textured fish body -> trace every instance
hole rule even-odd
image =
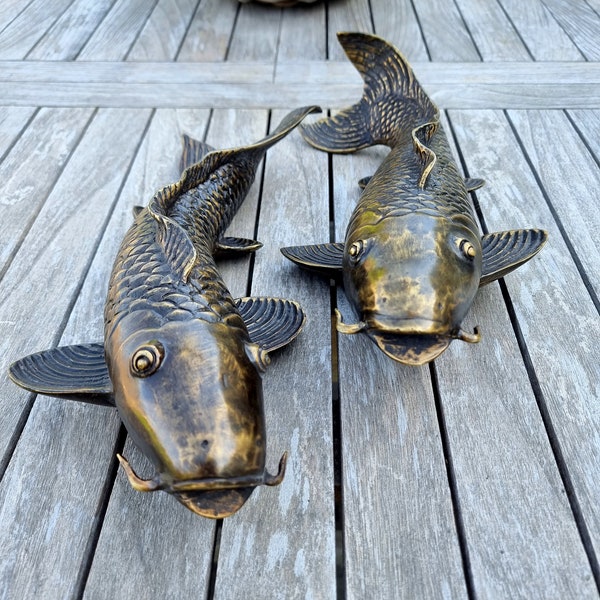
[[[436,107],[420,86],[407,62],[397,49],[377,36],[359,33],[340,33],[338,37],[346,53],[365,80],[363,96],[359,102],[333,116],[302,127],[302,134],[308,142],[319,149],[331,152],[346,153],[377,144],[389,145],[390,151],[376,172],[368,181],[347,226],[344,244],[327,244],[281,249],[286,256],[300,265],[330,273],[341,272],[345,289],[359,317],[359,322],[350,326],[338,320],[338,330],[344,333],[365,332],[387,356],[404,364],[419,365],[432,361],[445,350],[454,338],[476,343],[480,335],[463,332],[461,324],[480,286],[531,258],[545,241],[546,233],[535,230],[491,234],[519,241],[527,238],[527,243],[517,243],[517,252],[501,256],[502,269],[492,272],[485,271],[492,254],[486,257],[484,248],[491,248],[480,235],[468,192],[483,183],[478,180],[464,181],[454,160]]]
[[[244,253],[257,249],[260,243],[222,236],[254,181],[257,168],[267,149],[285,136],[318,107],[308,107],[292,111],[273,133],[254,145],[230,150],[212,151],[200,142],[185,137],[181,180],[158,191],[146,208],[136,208],[134,222],[124,238],[114,262],[105,305],[104,345],[64,347],[25,357],[11,366],[10,375],[16,383],[39,393],[115,405],[134,443],[152,461],[157,473],[151,480],[140,480],[124,457],[118,457],[133,487],[140,491],[166,490],[196,514],[222,519],[238,510],[258,484],[276,485],[284,478],[285,454],[280,462],[279,474],[271,475],[265,471],[266,446],[261,377],[269,361],[267,353],[292,341],[299,332],[305,318],[301,308],[292,301],[270,298],[233,299],[221,277],[214,258],[221,251]]]

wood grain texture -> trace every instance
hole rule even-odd
[[[324,60],[326,56],[326,3],[316,2],[314,4],[304,5],[298,5],[282,11],[281,27],[278,46],[277,59],[277,64],[282,65],[294,61],[300,56],[307,60]],[[298,102],[304,102],[299,97]]]
[[[5,157],[7,153],[17,139],[27,126],[28,122],[35,113],[35,109],[31,107],[3,107],[0,111],[0,156]]]
[[[150,14],[157,4],[157,0],[116,0],[110,11],[98,26],[81,51],[78,56],[78,60],[123,60],[132,47]]]
[[[514,25],[527,48],[535,60],[545,61],[560,60],[584,60],[583,56],[571,39],[544,5],[542,0],[534,0],[524,3],[519,0],[500,0],[503,8]]]
[[[17,18],[22,11],[26,9],[27,5],[33,0],[7,0],[0,4],[0,31],[6,28],[13,20]]]
[[[89,120],[94,112],[90,109],[43,109],[38,112],[27,129],[13,147],[0,166],[0,176],[3,182],[3,190],[0,199],[3,215],[2,238],[0,242],[0,273],[5,270],[15,251],[22,242],[78,143]]]
[[[597,162],[600,162],[600,110],[576,110],[567,112],[573,121],[581,137],[591,150]]]
[[[439,429],[431,379],[427,368],[407,368],[388,359],[365,337],[339,335],[339,370],[342,440],[344,523],[346,550],[346,581],[348,597],[355,598],[370,596],[385,598],[442,597],[464,597],[467,593]],[[353,156],[333,157],[336,237],[342,241],[347,222],[359,196],[357,181],[376,170],[386,152],[382,149],[373,149]],[[353,312],[342,291],[338,295],[338,306],[348,322],[353,319]]]
[[[392,43],[406,56],[409,61],[428,61],[428,53],[417,17],[411,2],[404,0],[392,0],[384,3],[377,2],[371,3],[372,16],[376,34]]]
[[[472,36],[479,53],[484,61],[519,61],[531,59],[531,55],[523,43],[513,25],[507,17],[500,4],[496,2],[481,3],[476,0],[457,0],[457,4],[467,27]]]
[[[353,102],[362,87],[360,78],[349,64],[328,63],[320,64],[314,61],[305,63],[283,63],[277,68],[274,82],[272,68],[264,63],[233,63],[221,69],[215,64],[196,65],[189,63],[169,67],[163,63],[114,63],[114,69],[107,63],[48,63],[40,62],[19,64],[1,63],[5,74],[0,73],[0,105],[27,106],[41,104],[48,106],[169,107],[209,108],[215,105],[225,108],[258,108],[281,107],[311,102],[325,106],[341,106]],[[447,69],[438,64],[416,63],[414,67],[417,76],[434,100],[443,108],[594,108],[600,103],[599,64],[582,62],[560,63],[532,63],[511,63],[508,69],[501,63],[492,63],[451,65]],[[316,78],[307,84],[307,76]]]
[[[255,3],[243,4],[240,8],[232,35],[227,56],[228,60],[234,60],[246,62],[255,61],[269,61],[275,64],[277,53],[277,48],[282,10],[271,6]]]
[[[597,204],[597,191],[600,187],[600,173],[597,162],[562,111],[509,111],[509,117],[540,180],[549,202],[554,209],[595,293],[596,298],[600,297],[600,273],[597,268],[600,263],[600,216]],[[560,140],[558,144],[552,140]]]
[[[23,59],[45,32],[69,5],[72,0],[57,0],[50,3],[39,0],[34,0],[19,13],[15,17],[0,33],[0,58],[5,59]]]
[[[466,26],[465,22],[455,3],[442,0],[423,0],[414,4],[431,60],[443,62],[470,61],[480,61],[481,57]]]
[[[238,0],[202,0],[198,6],[178,56],[180,61],[224,61],[226,57],[232,30],[234,25],[239,5]]]
[[[544,4],[559,24],[565,31],[567,35],[571,38],[587,60],[592,60],[597,61],[600,57],[600,38],[598,35],[598,13],[586,2],[571,2],[568,0],[543,0]]]
[[[215,598],[250,596],[276,598],[315,597],[335,597],[335,545],[333,459],[331,411],[330,313],[328,284],[294,270],[279,252],[279,247],[292,243],[302,243],[328,234],[328,189],[321,184],[327,180],[327,156],[321,155],[305,156],[304,146],[296,131],[268,151],[262,194],[259,233],[265,245],[256,255],[251,291],[252,295],[273,295],[297,300],[307,312],[307,322],[299,337],[288,347],[276,354],[264,377],[265,408],[268,438],[268,463],[273,470],[278,457],[285,449],[289,451],[287,473],[280,487],[257,489],[241,512],[224,521],[215,592]],[[271,128],[278,123],[285,113],[277,110],[272,116]]]
[[[134,46],[128,56],[128,61],[140,61],[163,60],[168,61],[176,57],[193,15],[197,4],[197,0],[159,0],[139,35]]]
[[[545,200],[526,162],[515,151],[515,140],[509,125],[501,114],[493,111],[457,112],[451,114],[470,172],[489,178],[486,188],[485,217],[489,229],[501,229],[534,223],[549,231],[550,241],[535,260],[506,277],[507,287],[539,391],[538,399],[554,450],[567,472],[580,510],[597,552],[598,542],[598,480],[599,467],[597,410],[590,399],[597,396],[598,364],[591,350],[594,346],[598,328],[598,315]],[[585,572],[589,567],[583,564],[572,571],[571,584],[587,589]],[[561,561],[575,560],[577,547],[574,543]],[[552,550],[553,557],[559,550],[563,555],[569,546],[557,545]],[[563,577],[565,585],[569,575],[561,569],[553,572]],[[485,139],[476,133],[483,130],[487,132]]]
[[[27,60],[74,60],[106,14],[114,4],[114,0],[77,0],[68,7],[44,34],[27,55]]]

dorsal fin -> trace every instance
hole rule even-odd
[[[193,267],[196,261],[197,253],[192,241],[184,229],[178,224],[166,216],[153,214],[158,224],[157,241],[161,247],[172,269],[181,277],[182,281],[186,282]]]
[[[183,136],[183,149],[180,161],[180,173],[183,173],[187,168],[196,163],[201,161],[207,154],[214,151],[214,148],[205,142],[192,138],[185,133]]]
[[[415,150],[419,156],[422,163],[422,171],[418,183],[419,188],[424,188],[428,177],[436,162],[437,158],[436,154],[426,145],[429,140],[437,129],[438,122],[431,122],[420,126],[412,130],[412,137]]]
[[[149,208],[153,214],[162,214],[167,215],[169,209],[178,197],[203,183],[216,170],[224,164],[233,164],[258,162],[269,148],[289,134],[308,114],[322,111],[319,107],[314,105],[303,107],[293,110],[285,116],[274,131],[258,142],[247,146],[230,149],[212,151],[207,154],[198,162],[193,163],[184,170],[179,181],[168,185],[157,191],[150,202]],[[200,142],[195,143],[199,146],[207,147]],[[192,154],[197,150],[191,149]]]

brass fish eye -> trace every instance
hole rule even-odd
[[[363,240],[359,240],[352,243],[348,249],[348,253],[350,257],[351,262],[356,263],[365,249],[365,244]]]
[[[469,259],[473,259],[476,255],[476,251],[475,247],[469,240],[465,239],[461,239],[459,242],[459,248],[465,257]]]
[[[142,346],[136,350],[132,357],[130,367],[131,373],[137,377],[147,377],[157,371],[161,363],[164,356],[164,347],[157,341],[154,341]]]

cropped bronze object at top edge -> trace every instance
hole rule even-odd
[[[404,364],[421,365],[437,358],[455,338],[472,343],[480,340],[478,329],[471,333],[462,330],[461,325],[480,287],[508,273],[533,257],[547,240],[547,232],[537,229],[502,231],[481,236],[468,194],[484,184],[480,179],[463,179],[454,160],[439,118],[439,111],[420,86],[407,62],[397,49],[377,36],[360,33],[339,33],[338,38],[348,57],[364,79],[364,92],[360,101],[332,116],[301,127],[302,135],[314,147],[327,152],[347,153],[378,144],[388,145],[391,150],[373,176],[360,182],[364,189],[348,224],[344,242],[282,248],[283,254],[298,265],[334,277],[342,275],[345,290],[360,319],[355,324],[345,324],[337,311],[337,331],[349,334],[363,332],[389,357]]]
[[[125,458],[117,456],[132,486],[139,491],[166,490],[193,512],[211,518],[223,518],[239,510],[257,485],[278,485],[284,477],[286,454],[282,456],[276,476],[265,471],[266,445],[261,376],[269,362],[268,353],[290,343],[299,333],[305,318],[301,307],[293,301],[268,297],[232,298],[217,269],[214,256],[219,253],[247,254],[261,247],[257,241],[222,236],[253,182],[258,165],[267,150],[294,129],[307,114],[321,110],[315,106],[297,109],[288,114],[274,132],[256,144],[229,150],[213,151],[209,146],[185,136],[181,180],[158,191],[146,208],[136,207],[134,223],[125,236],[114,263],[104,310],[104,344],[86,344],[61,347],[30,355],[10,365],[9,375],[16,384],[36,393],[116,407],[133,441],[155,467],[157,474],[147,481],[138,477]]]

